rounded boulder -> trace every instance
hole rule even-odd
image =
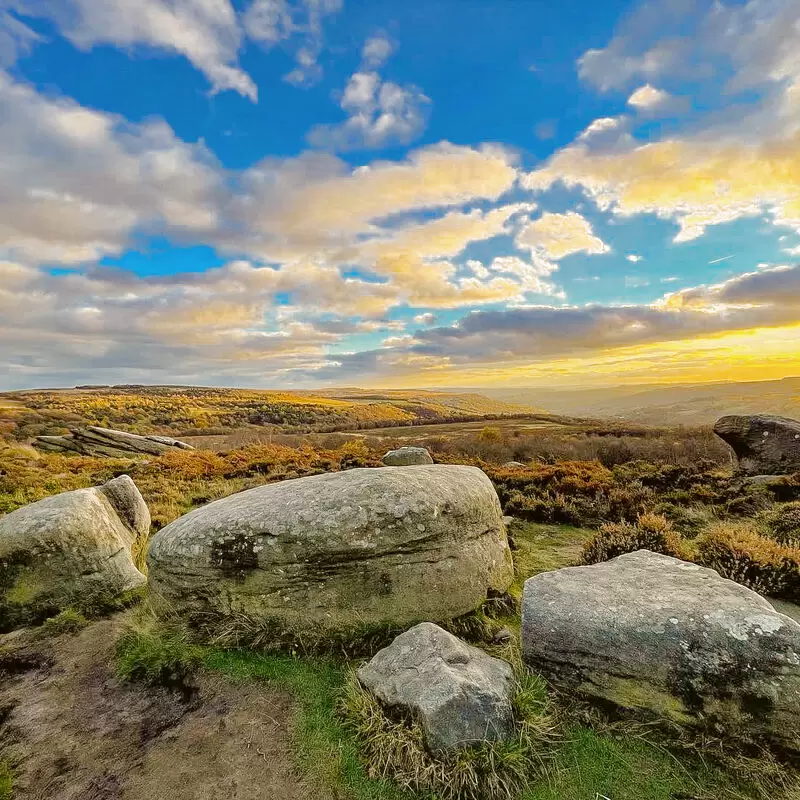
[[[152,540],[148,556],[150,587],[180,611],[231,615],[242,614],[296,633],[348,632],[385,625],[406,625],[423,620],[444,621],[476,609],[491,591],[505,591],[512,579],[512,564],[497,494],[487,476],[475,467],[442,465],[376,469],[357,469],[302,478],[262,486],[210,503],[165,526]]]
[[[387,452],[382,459],[384,465],[392,466],[430,465],[434,463],[429,451],[422,447],[404,446]]]
[[[146,583],[146,578],[135,566],[136,555],[144,548],[150,528],[150,513],[131,477],[123,475],[99,487],[76,490],[55,495],[16,510],[0,518],[0,632],[36,622],[69,607],[82,608],[98,606]]]

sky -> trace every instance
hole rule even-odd
[[[156,383],[291,388],[328,386],[421,387],[576,386],[770,379],[800,374],[800,3],[795,0],[570,0],[369,0],[0,0],[0,389],[103,383]]]

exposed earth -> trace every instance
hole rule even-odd
[[[64,635],[26,647],[24,665],[17,659],[0,664],[0,743],[11,742],[6,754],[15,761],[15,798],[30,800],[218,800],[221,796],[233,800],[297,800],[324,799],[316,789],[313,793],[293,771],[291,700],[287,695],[252,684],[233,686],[220,677],[202,674],[192,690],[184,693],[123,682],[113,672],[114,645],[124,619],[120,616],[92,624],[76,635]]]

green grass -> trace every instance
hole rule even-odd
[[[384,776],[372,777],[365,760],[366,748],[343,718],[341,711],[353,665],[352,659],[197,647],[168,625],[160,632],[153,616],[122,636],[117,653],[119,674],[158,681],[176,669],[182,673],[201,667],[224,675],[234,682],[263,682],[266,686],[289,693],[294,699],[294,747],[298,771],[318,789],[320,795],[338,800],[441,800],[441,795],[404,789]],[[566,710],[557,713],[560,736],[550,747],[548,765],[518,800],[739,800],[785,797],[766,786],[745,791],[733,780],[698,758],[676,757],[662,747],[645,739],[638,730],[602,724],[589,728]],[[572,527],[523,523],[515,525],[517,578],[514,591],[519,594],[525,577],[576,562],[583,541],[590,532]],[[509,616],[494,621],[519,627],[519,620]],[[529,698],[534,707],[542,698],[534,691]]]
[[[581,556],[583,542],[594,535],[596,531],[565,525],[543,524],[525,522],[516,519],[509,531],[517,548],[514,553],[515,580],[511,589],[512,593],[521,596],[524,582],[527,578],[539,573],[577,564]]]
[[[279,655],[255,655],[251,653],[210,650],[203,661],[207,668],[220,672],[237,681],[265,681],[268,685],[290,692],[296,701],[295,721],[295,744],[298,767],[303,774],[309,776],[318,787],[339,800],[415,800],[421,796],[405,792],[389,781],[369,779],[360,758],[358,746],[353,736],[346,731],[336,712],[346,681],[346,667],[333,661],[324,659],[302,659]]]
[[[0,762],[0,800],[12,800],[13,794],[13,773],[9,765],[5,762]]]
[[[73,634],[78,632],[90,624],[88,619],[81,613],[72,609],[66,609],[58,614],[45,620],[39,630],[41,636],[56,636],[64,634]]]
[[[293,658],[288,656],[209,650],[204,659],[204,667],[224,674],[235,681],[263,681],[269,686],[290,692],[296,701],[295,744],[298,767],[320,790],[340,800],[439,800],[434,795],[403,790],[388,780],[370,779],[361,757],[361,748],[355,736],[348,731],[336,711],[346,687],[347,666],[330,660]],[[738,790],[715,770],[698,764],[686,766],[663,749],[640,739],[619,738],[577,724],[568,729],[561,744],[556,748],[553,765],[539,783],[523,795],[521,800],[596,800],[604,795],[612,800],[674,800],[678,798],[705,800],[731,800],[752,796]]]
[[[598,796],[618,800],[673,800],[677,798],[734,798],[728,788],[714,787],[716,776],[709,772],[695,777],[684,768],[669,754],[643,741],[624,741],[601,735],[587,728],[578,725],[567,732],[567,740],[557,755],[556,767],[549,781],[524,794],[523,800],[597,800]]]

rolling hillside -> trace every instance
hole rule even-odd
[[[138,433],[157,432],[178,435],[221,433],[252,428],[277,427],[284,431],[300,432],[373,429],[427,423],[443,423],[535,414],[536,409],[474,394],[422,391],[396,391],[380,392],[358,389],[339,389],[320,392],[281,392],[260,390],[130,385],[23,391],[0,395],[0,433],[20,441],[44,434],[63,433],[69,428],[89,424],[106,426]]]
[[[800,419],[800,376],[771,381],[715,383],[711,384],[660,386],[645,385],[608,388],[562,390],[536,389],[477,389],[488,398],[505,402],[533,404],[551,413],[589,417],[612,418],[653,425],[693,425],[713,423],[718,417],[727,414],[771,413]]]

